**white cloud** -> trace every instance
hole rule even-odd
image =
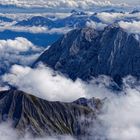
[[[37,33],[47,33],[48,32],[48,28],[47,27],[35,26],[30,27],[26,26],[28,27],[22,26],[12,26],[8,28],[7,27],[5,28],[1,27],[3,28],[0,28],[1,32],[2,31],[6,29],[19,32],[24,32]]]
[[[35,47],[30,41],[25,38],[21,37],[17,37],[17,38],[14,39],[16,40],[7,39],[9,40],[0,40],[0,49],[1,51],[10,52],[15,52],[13,51],[21,52],[25,52],[31,50],[37,50],[39,49]]]
[[[0,91],[4,91],[9,90],[9,87],[7,86],[0,86]]]
[[[25,38],[21,37],[18,37],[13,40],[10,39],[6,40],[0,40],[0,63],[1,61],[0,68],[0,74],[2,74],[4,72],[8,71],[8,70],[11,66],[12,65],[14,64],[29,65],[35,61],[40,54],[41,50],[41,49],[33,45],[30,41]]]
[[[47,31],[46,32],[46,33],[53,34],[55,33],[60,34],[65,34],[72,30],[73,30],[73,28],[67,27],[63,27],[61,28],[53,28]]]
[[[80,97],[85,97],[86,95],[86,93],[82,84],[80,81],[73,82],[69,79],[68,79],[63,76],[56,74],[51,70],[49,68],[41,67],[37,69],[32,69],[28,67],[24,67],[16,65],[14,65],[11,70],[11,74],[6,75],[3,77],[4,81],[8,81],[10,84],[20,87],[18,88],[26,92],[33,94],[38,97],[53,101],[57,100],[62,101],[72,101],[79,98]]]
[[[0,24],[0,32],[4,31],[5,30],[9,30],[19,32],[24,32],[35,33],[33,34],[38,33],[44,33],[53,34],[55,33],[60,34],[64,34],[70,31],[71,30],[73,29],[68,27],[56,28],[48,29],[48,27],[46,26],[15,26],[13,25],[17,22],[15,21],[11,23],[4,22]]]
[[[106,89],[104,88],[104,84],[107,83],[109,84],[110,79],[106,78],[99,78],[98,80],[101,81],[103,81],[98,86],[94,83],[96,83],[97,79],[96,79],[92,81],[91,82],[89,85],[86,83],[80,80],[80,79],[74,82],[71,80],[57,73],[50,69],[43,66],[41,66],[36,69],[32,69],[29,67],[25,67],[17,65],[14,65],[11,70],[10,73],[3,76],[3,81],[15,86],[19,88],[19,89],[31,94],[32,94],[38,97],[43,98],[47,100],[56,101],[56,100],[63,101],[72,101],[76,100],[81,97],[91,98],[92,97],[103,97],[103,94],[101,93],[104,93],[104,97],[109,96],[111,96],[111,90],[110,92]],[[93,93],[93,91],[96,91],[96,93]]]
[[[86,26],[92,28],[96,29],[97,30],[103,30],[107,25],[108,24],[99,23],[92,21],[87,21]]]
[[[121,13],[113,13],[101,12],[103,13],[98,13],[97,16],[102,22],[107,23],[112,23],[116,21],[117,20],[119,20],[123,18],[124,16],[125,18],[125,14]]]
[[[120,27],[124,29],[128,32],[131,33],[135,33],[140,34],[140,21],[127,22],[121,21],[119,23]]]
[[[103,113],[100,117],[100,120],[104,126],[105,127],[101,127],[105,130],[105,136],[109,139],[121,140],[119,139],[128,140],[139,140],[140,136],[140,117],[139,119],[140,111],[140,91],[131,88],[127,88],[126,91],[127,91],[127,95],[121,96],[111,99],[110,100],[107,104],[106,102],[106,106],[104,110],[104,115]]]
[[[97,13],[96,17],[97,17],[104,23],[108,24],[112,24],[112,23],[127,19],[133,19],[134,20],[135,19],[140,20],[140,13],[139,12],[134,14],[128,13],[130,12],[120,13],[114,13],[104,12],[100,12],[102,13]]]

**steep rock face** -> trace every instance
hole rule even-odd
[[[56,42],[51,46],[49,50],[45,51],[38,59],[35,63],[35,65],[40,62],[42,62],[48,66],[63,73],[67,75],[74,80],[78,77],[84,80],[88,80],[93,76],[103,75],[101,74],[112,76],[117,82],[120,77],[124,77],[128,75],[132,75],[140,78],[140,41],[136,35],[127,33],[121,28],[117,25],[112,25],[107,27],[102,31],[97,31],[93,29],[89,28],[77,29],[70,32]]]
[[[64,134],[69,134],[75,136],[79,136],[86,135],[86,127],[90,127],[90,122],[89,120],[93,119],[96,117],[96,113],[101,105],[102,104],[100,100],[93,98],[89,100],[85,99],[84,98],[84,102],[86,103],[86,105],[81,102],[80,99],[72,103],[52,102],[47,101],[33,96],[17,90],[10,90],[8,91],[4,91],[0,92],[0,120],[3,121],[9,120],[9,119],[13,121],[13,126],[22,133],[24,134],[26,129],[31,132],[34,136],[41,136],[57,134],[59,135]],[[89,102],[94,104],[92,107],[88,105]]]

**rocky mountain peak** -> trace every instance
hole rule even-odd
[[[91,99],[84,99],[84,104],[80,100],[80,99],[74,102],[70,103],[61,102],[55,101],[56,102],[47,101],[26,93],[18,90],[12,89],[13,90],[1,91],[0,94],[0,115],[1,113],[0,121],[7,121],[11,120],[13,124],[13,128],[17,129],[20,133],[20,135],[25,133],[27,129],[33,136],[64,135],[71,135],[76,137],[88,135],[85,128],[90,126],[90,121],[96,117],[96,112],[100,110],[99,108],[101,104],[101,100],[93,98]]]
[[[117,81],[119,79],[128,75],[131,75],[136,77],[140,77],[139,72],[140,74],[140,44],[136,35],[127,32],[116,24],[114,24],[107,27],[102,31],[98,31],[94,29],[90,28],[86,28],[78,29],[72,31],[67,34],[52,45],[49,50],[45,51],[38,59],[35,63],[42,62],[48,66],[63,73],[67,75],[74,80],[77,78],[80,78],[84,80],[89,80],[93,76],[106,75],[110,76]]]

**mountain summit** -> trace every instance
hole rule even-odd
[[[86,99],[82,98],[74,102],[70,103],[58,102],[59,101],[53,102],[47,101],[28,94],[24,92],[17,90],[11,90],[13,89],[6,91],[0,91],[0,117],[1,115],[0,121],[7,121],[11,120],[13,123],[13,127],[18,130],[21,134],[25,134],[26,130],[35,136],[58,135],[70,135],[78,137],[78,136],[82,136],[86,135],[86,128],[90,126],[91,120],[96,118],[97,112],[101,108],[102,104],[101,100],[93,98],[91,99]]]
[[[137,36],[139,35],[131,34],[115,24],[107,27],[102,31],[98,31],[94,29],[90,28],[74,29],[76,30],[71,31],[56,42],[38,58],[35,64],[42,62],[46,65],[69,76],[71,79],[75,80],[76,78],[80,78],[84,80],[89,80],[92,76],[105,75],[110,76],[117,82],[119,82],[120,78],[130,75],[137,77],[140,77],[140,41]]]

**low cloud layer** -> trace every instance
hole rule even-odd
[[[0,40],[0,53],[1,51],[0,58],[0,63],[1,61],[0,68],[0,74],[2,74],[4,73],[14,64],[29,65],[40,55],[41,49],[33,45],[30,41],[25,38],[19,37],[18,37],[13,40],[10,39],[6,40]]]
[[[102,13],[97,13],[96,17],[98,17],[103,23],[108,24],[113,24],[114,22],[118,22],[122,20],[122,21],[126,20],[129,21],[134,20],[135,21],[136,20],[140,20],[140,12],[132,14],[133,13],[126,12],[122,13],[118,12],[112,12],[114,13],[110,12],[111,13],[107,12],[100,12]]]
[[[17,37],[17,38],[14,39],[16,40],[7,39],[9,40],[0,40],[0,47],[1,51],[10,52],[15,52],[16,50],[17,54],[19,52],[25,52],[30,50],[34,50],[34,51],[38,49],[29,41],[25,38],[21,37]]]
[[[63,76],[59,75],[52,70],[48,68],[42,67],[36,69],[32,69],[28,67],[23,67],[18,65],[14,65],[11,70],[10,72],[12,72],[9,74],[4,76],[3,79],[5,82],[9,82],[9,84],[17,86],[19,89],[32,94],[41,98],[43,98],[47,100],[56,101],[56,100],[63,101],[72,101],[77,99],[80,97],[84,97],[86,96],[86,92],[80,80],[75,82],[71,81],[71,80],[66,78]]]
[[[120,27],[121,27],[127,31],[127,32],[131,33],[140,34],[140,21],[126,22],[123,21],[119,22]]]
[[[112,98],[106,103],[104,108],[103,111],[104,113],[100,115],[99,119],[102,123],[103,124],[101,130],[103,129],[104,135],[104,136],[111,140],[133,140],[139,140],[140,136],[140,117],[139,119],[140,111],[140,91],[129,87],[129,88],[126,89],[127,93],[127,95],[116,97],[112,99]]]
[[[112,95],[111,94],[111,90],[110,92],[106,88],[106,93],[104,89],[105,83],[109,85],[110,83],[110,79],[105,77],[93,80],[90,84],[88,84],[80,80],[80,79],[74,82],[70,79],[69,79],[64,76],[57,73],[50,69],[43,66],[41,66],[35,69],[33,69],[29,67],[25,67],[17,65],[14,65],[11,70],[9,74],[4,75],[3,78],[4,82],[8,82],[9,84],[17,87],[21,90],[34,95],[38,97],[43,98],[47,100],[54,101],[58,100],[61,101],[72,101],[76,100],[81,97],[91,98],[93,96],[102,98],[104,92],[104,97]],[[97,87],[95,83],[101,81],[102,81]],[[95,91],[97,92],[92,92]]]
[[[46,26],[29,26],[31,27],[25,26],[14,26],[15,21],[14,23],[1,23],[0,28],[0,32],[7,30],[9,30],[19,32],[27,32],[36,34],[37,33],[44,33],[53,34],[55,33],[60,34],[64,34],[70,31],[71,29],[72,31],[72,28],[64,27],[60,28],[56,28],[48,29],[48,27]]]
[[[121,13],[113,13],[101,12],[103,13],[98,13],[97,16],[102,22],[109,24],[109,23],[113,23],[117,20],[119,20],[125,17],[125,14]]]

